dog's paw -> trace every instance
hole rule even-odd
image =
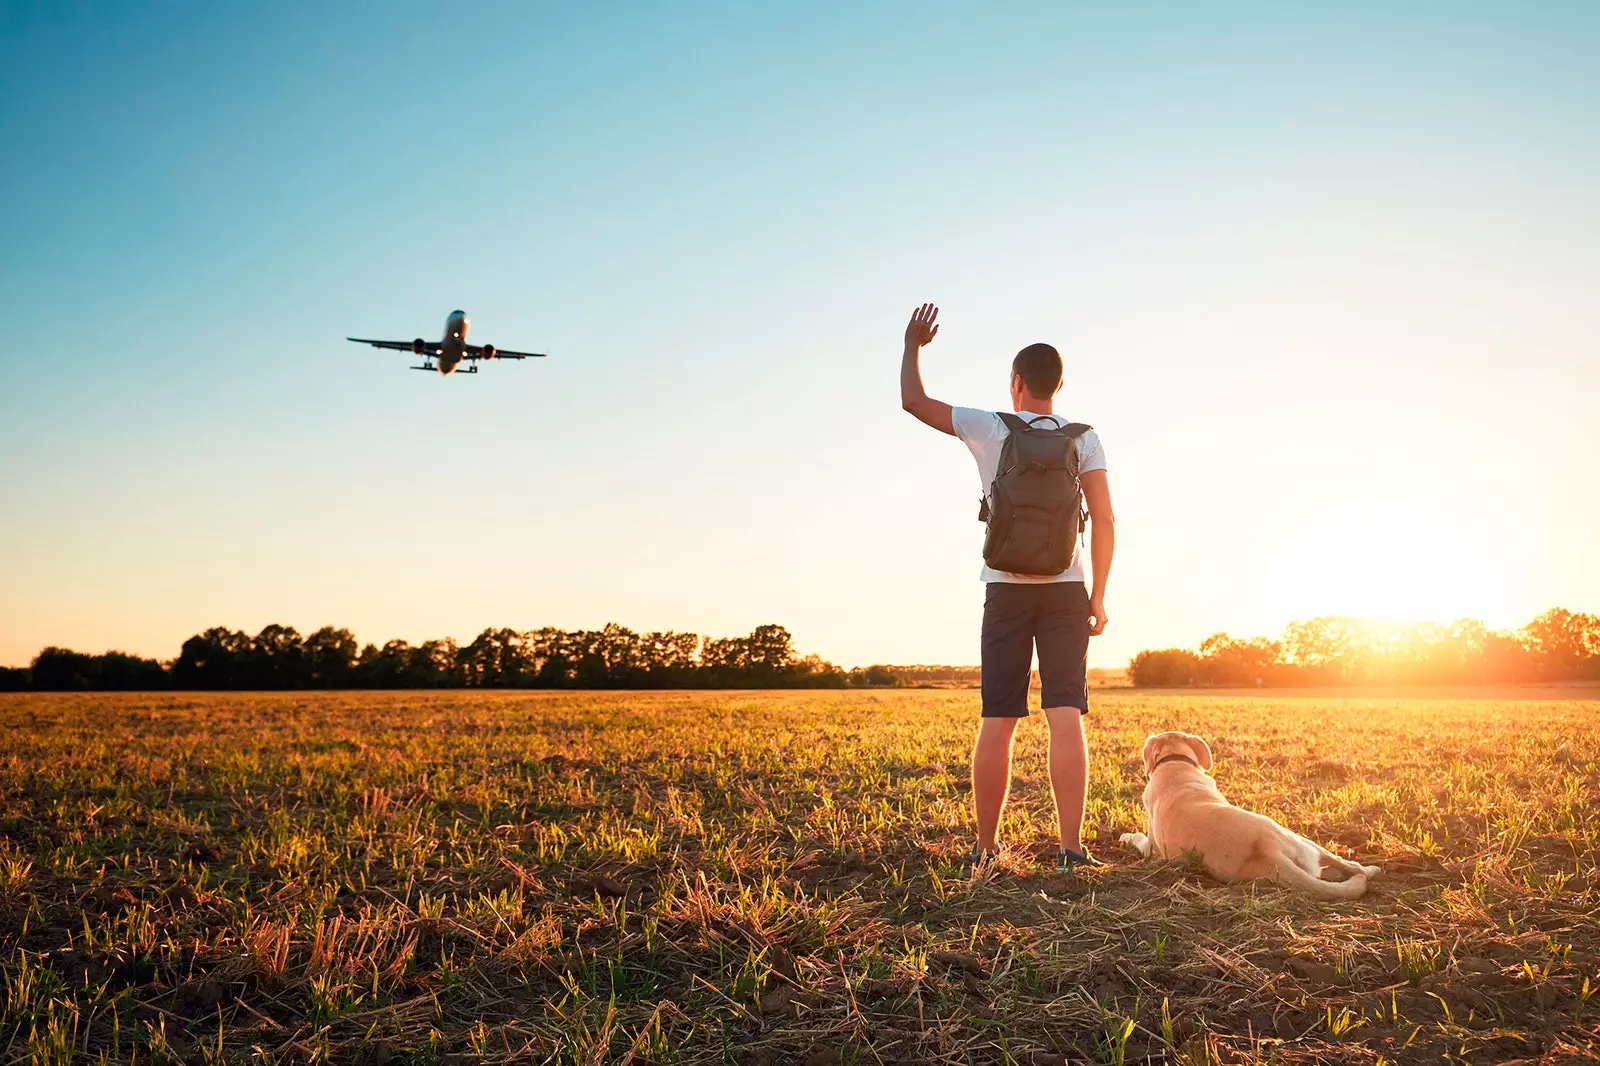
[[[1362,869],[1368,879],[1378,878],[1383,872],[1381,868],[1376,866],[1363,866]]]
[[[1133,843],[1136,834],[1125,832],[1120,835],[1119,842],[1123,844],[1129,844]]]

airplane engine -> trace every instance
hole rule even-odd
[[[412,343],[412,349],[415,355],[421,355],[425,353],[426,347],[426,342],[420,337],[414,339]]]
[[[491,344],[485,344],[482,348],[482,354],[485,359],[495,359],[497,352],[496,348]]]

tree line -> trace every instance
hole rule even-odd
[[[616,624],[585,631],[486,629],[465,646],[448,637],[413,645],[401,640],[361,646],[348,629],[326,626],[304,637],[295,628],[273,624],[254,635],[214,626],[186,640],[176,658],[166,662],[115,652],[94,655],[56,647],[41,650],[29,667],[0,669],[0,690],[146,690],[163,688],[217,690],[460,688],[835,688],[897,685],[893,668],[879,665],[847,671],[814,655],[800,656],[793,648],[791,634],[781,625],[761,625],[745,637],[713,638],[685,632],[636,632]]]
[[[1544,612],[1516,632],[1497,631],[1472,618],[1446,624],[1393,624],[1341,617],[1326,617],[1290,624],[1277,641],[1262,637],[1239,639],[1220,632],[1204,640],[1197,651],[1178,648],[1140,651],[1128,665],[1129,680],[1137,687],[1226,686],[1317,686],[1363,684],[1485,684],[1554,681],[1600,680],[1600,616],[1557,608]]]

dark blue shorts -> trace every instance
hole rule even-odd
[[[1027,701],[1034,651],[1037,646],[1043,708],[1075,707],[1084,712],[1088,711],[1086,661],[1089,638],[1089,601],[1083,581],[1044,583],[988,582],[985,599],[981,643],[982,716],[987,717],[1022,717],[1028,714]]]

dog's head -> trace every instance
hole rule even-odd
[[[1212,753],[1205,740],[1195,735],[1178,731],[1170,731],[1148,736],[1143,749],[1143,762],[1147,775],[1153,771],[1157,763],[1167,755],[1180,755],[1192,757],[1203,771],[1211,771],[1213,764]]]

